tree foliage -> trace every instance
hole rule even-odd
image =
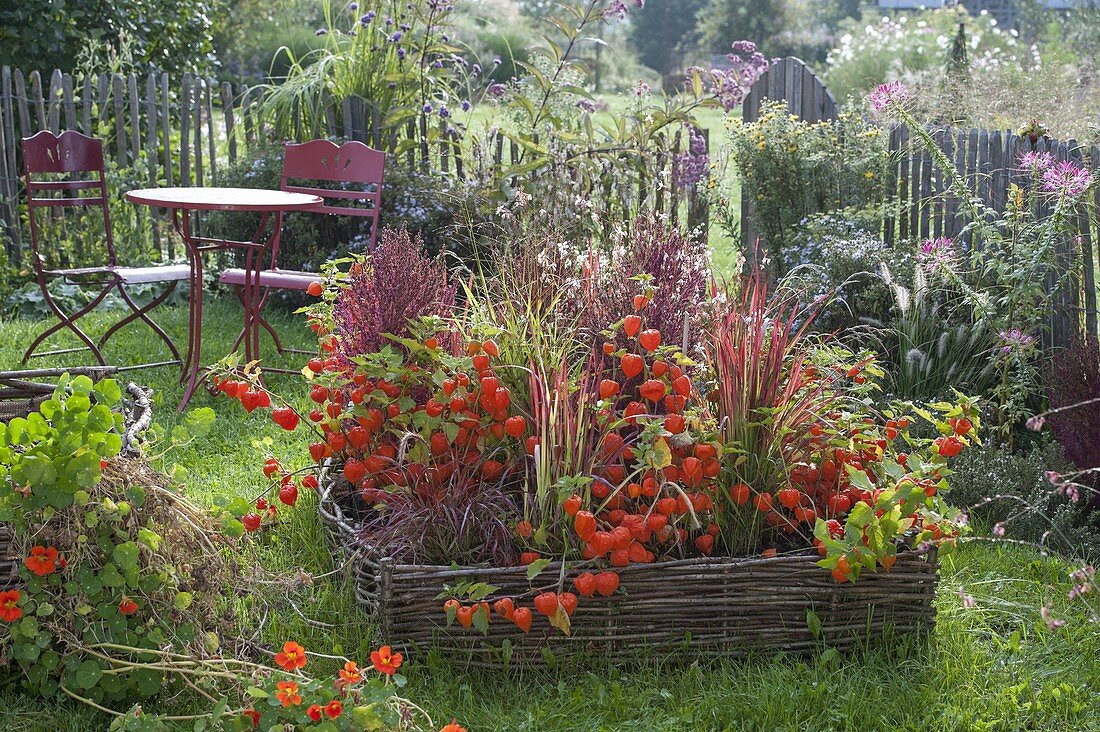
[[[708,0],[697,15],[701,49],[709,53],[727,53],[735,40],[751,40],[769,56],[774,55],[775,38],[785,29],[787,22],[787,3],[782,0]]]
[[[680,67],[685,45],[693,34],[696,24],[696,15],[707,0],[649,0],[644,7],[634,11],[631,16],[630,39],[638,53],[640,62],[664,75],[674,72]]]
[[[105,45],[126,48],[136,68],[156,67],[171,73],[187,70],[202,70],[213,64],[212,27],[223,0],[123,0],[115,3],[104,0],[23,0],[0,5],[0,64],[49,73],[54,68],[72,72],[82,51],[94,45],[95,53],[101,53]]]

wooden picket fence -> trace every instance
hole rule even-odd
[[[940,237],[958,238],[969,221],[961,213],[960,199],[950,194],[948,182],[936,167],[928,151],[914,142],[910,129],[897,125],[890,133],[888,149],[891,159],[891,181],[887,188],[896,196],[896,215],[888,215],[881,221],[881,234],[886,244]],[[1100,148],[1079,146],[1075,140],[1060,141],[1041,139],[1034,144],[1010,131],[991,131],[975,129],[932,129],[932,134],[937,144],[985,206],[1003,213],[1009,186],[1013,183],[1023,186],[1028,183],[1018,164],[1019,155],[1029,151],[1048,152],[1058,161],[1070,160],[1094,168],[1100,165]],[[1076,269],[1071,284],[1059,292],[1050,317],[1046,345],[1067,346],[1077,333],[1097,334],[1097,237],[1100,232],[1100,190],[1088,206],[1083,207],[1074,223],[1075,237],[1065,237],[1055,257],[1061,267]],[[743,110],[746,121],[756,121],[763,99],[786,101],[791,112],[807,122],[835,119],[839,112],[835,100],[821,81],[799,59],[789,58],[775,62],[747,95]],[[751,246],[759,236],[754,226],[752,202],[742,200],[742,235],[744,244]],[[1041,217],[1051,214],[1050,206],[1043,203],[1037,213]],[[1050,272],[1047,283],[1052,289],[1060,273]],[[965,242],[981,249],[983,243]]]
[[[121,167],[138,173],[146,186],[210,185],[223,167],[235,163],[252,145],[274,137],[258,113],[259,93],[248,88],[186,74],[177,81],[162,73],[73,77],[56,70],[48,76],[6,67],[0,70],[0,228],[12,261],[20,261],[27,233],[21,222],[22,190],[20,139],[47,129],[55,132],[71,129],[104,139],[106,156]],[[510,174],[515,184],[525,177],[578,176],[579,163],[596,155],[595,150],[572,147],[564,157],[579,162],[575,169],[552,162],[538,169],[509,174],[525,162],[525,151],[500,130],[462,136],[439,121],[439,129],[427,130],[427,121],[410,122],[398,129],[383,129],[381,111],[365,100],[355,98],[328,105],[324,113],[328,129],[341,139],[358,140],[397,155],[403,165],[423,173],[460,179],[497,180]],[[682,219],[705,238],[708,215],[705,196],[693,187],[685,191],[655,185],[655,181],[669,179],[681,147],[688,148],[682,129],[660,137],[657,148],[643,152],[630,176],[630,191],[617,190],[597,180],[590,193],[601,201],[602,210],[627,217],[643,208],[667,214],[678,224]],[[150,230],[157,250],[170,260],[181,253],[172,237],[163,234],[165,227],[153,219]]]

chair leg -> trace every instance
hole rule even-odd
[[[134,320],[141,319],[153,330],[168,347],[176,361],[182,361],[177,348],[165,331],[154,321],[148,316],[149,312],[166,300],[169,295],[174,291],[179,282],[173,281],[154,299],[144,307],[139,307],[130,296],[123,283],[119,282],[116,287],[123,299],[132,310],[130,314],[110,327],[101,338],[99,344],[100,349],[104,347],[113,334]]]
[[[266,321],[258,311],[252,315],[256,322],[270,334],[274,342],[278,353],[283,354],[285,350],[281,342],[277,333],[267,320]],[[242,343],[245,336],[245,330],[243,329],[234,342],[230,350],[235,352]],[[245,304],[245,294],[243,286],[234,286],[236,294],[243,307]],[[266,301],[269,290],[267,290],[261,299],[257,307],[257,310],[261,309]]]
[[[83,308],[72,316],[66,315],[54,301],[44,282],[40,282],[41,288],[45,301],[50,309],[58,317],[59,321],[38,336],[26,350],[21,363],[26,364],[40,344],[51,335],[65,328],[71,330],[86,346],[102,367],[107,365],[100,350],[87,334],[75,324],[75,321],[92,311],[109,293],[116,283],[113,282],[107,286]]]

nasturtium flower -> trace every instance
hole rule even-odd
[[[452,721],[443,727],[439,732],[467,732],[466,728],[458,724],[456,720],[452,718]]]
[[[294,671],[302,668],[306,665],[307,661],[305,650],[301,645],[294,641],[288,641],[284,645],[282,651],[276,654],[275,661],[279,666],[288,671]]]
[[[313,704],[308,708],[306,713],[309,718],[315,722],[321,721],[322,717],[322,707],[318,704]]]
[[[344,684],[349,685],[356,684],[362,680],[361,671],[354,661],[347,661],[343,668],[338,671],[338,675]]]
[[[18,604],[20,599],[20,590],[7,590],[0,593],[0,620],[10,623],[22,617],[23,613],[21,608]]]
[[[259,726],[259,722],[261,716],[259,712],[253,709],[250,709],[242,711],[242,716],[247,718],[251,721],[251,725],[255,728]]]
[[[52,547],[39,546],[32,547],[30,555],[25,560],[25,566],[33,573],[41,577],[47,576],[57,571],[58,567],[58,552],[56,548]]]
[[[394,675],[403,662],[403,657],[401,653],[393,653],[390,645],[386,645],[371,653],[371,660],[374,667],[378,672],[387,675]]]
[[[276,698],[281,702],[283,707],[295,706],[301,703],[301,697],[298,691],[298,684],[292,681],[281,681],[277,683],[277,689]]]
[[[343,708],[342,702],[338,699],[334,699],[325,706],[324,711],[327,716],[331,719],[336,719],[342,714]]]
[[[127,596],[123,596],[123,597],[119,604],[118,608],[121,613],[126,616],[130,616],[137,612],[138,608],[137,603]]]

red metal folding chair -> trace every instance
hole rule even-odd
[[[316,213],[358,217],[372,219],[367,250],[373,250],[378,235],[381,194],[386,154],[355,140],[339,145],[327,140],[314,140],[303,144],[286,144],[281,181],[281,190],[322,196],[326,202],[316,209]],[[304,291],[320,278],[317,273],[277,269],[277,241],[271,253],[270,269],[259,272],[258,283],[264,290],[264,295],[250,316],[271,335],[279,352],[285,351],[274,329],[262,316],[261,311],[272,289]],[[246,269],[230,268],[220,274],[219,283],[234,285],[239,299],[246,308],[244,289],[248,274]],[[340,188],[310,186],[310,182],[341,184]],[[234,344],[236,350],[244,336],[243,331]]]
[[[57,135],[49,131],[42,131],[22,141],[33,261],[39,285],[46,304],[60,321],[35,338],[24,354],[23,363],[33,356],[43,356],[89,349],[101,365],[107,365],[100,351],[111,337],[124,326],[138,319],[143,320],[169,348],[175,362],[181,362],[178,350],[166,332],[147,314],[168,297],[180,281],[188,279],[191,270],[188,265],[133,267],[119,266],[113,242],[101,141],[70,130]],[[100,208],[105,232],[106,263],[99,266],[62,269],[47,269],[39,234],[38,209],[56,210],[60,208]],[[113,290],[132,311],[105,332],[97,345],[75,322],[95,309]],[[56,302],[48,287],[48,281],[59,278],[78,285],[100,287],[99,293],[82,308],[70,316]],[[51,335],[67,327],[86,345],[80,347],[35,353],[38,346]],[[167,287],[146,305],[141,306],[133,300],[125,286],[150,283],[168,283]]]

